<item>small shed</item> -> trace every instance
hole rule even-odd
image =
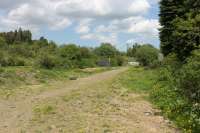
[[[98,61],[97,64],[99,66],[106,67],[110,66],[110,61],[107,59],[102,59]]]

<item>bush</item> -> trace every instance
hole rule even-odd
[[[25,60],[23,58],[16,56],[9,56],[9,55],[5,53],[1,53],[0,56],[0,66],[24,66],[25,64]]]
[[[179,87],[183,92],[190,100],[191,101],[195,103],[200,103],[200,50],[195,50],[197,51],[194,51],[192,56],[188,59],[186,64],[184,65],[180,71],[178,83]]]
[[[151,92],[151,98],[157,107],[158,106],[162,111],[164,116],[165,116],[174,121],[180,128],[189,132],[193,131],[195,131],[196,123],[192,118],[191,116],[192,108],[187,100],[178,92],[174,86],[170,85],[170,82],[169,82],[163,81],[165,82],[160,82],[155,85],[154,86]]]
[[[160,73],[159,73],[157,82],[154,86],[151,92],[151,98],[156,105],[163,111],[163,114],[172,120],[182,129],[187,132],[198,133],[200,130],[200,105],[198,101],[199,95],[195,94],[197,96],[193,97],[190,97],[192,93],[198,92],[198,85],[199,85],[198,81],[200,81],[198,77],[199,72],[197,68],[200,68],[197,64],[198,64],[193,62],[191,66],[191,59],[193,60],[196,58],[192,57],[191,58],[189,62],[183,66],[179,72],[178,68],[176,71],[178,72],[171,71],[173,70],[169,67],[165,67],[161,68]],[[195,83],[191,85],[193,86],[188,86],[192,84],[190,83]],[[196,64],[196,69],[194,65],[194,64]],[[183,91],[185,95],[182,95]],[[185,92],[189,91],[189,93]]]
[[[144,45],[138,48],[137,49],[135,55],[136,58],[138,62],[139,61],[142,66],[151,66],[153,62],[157,61],[158,60],[158,56],[159,52],[157,49],[150,45]]]
[[[95,60],[91,59],[86,59],[88,58],[84,59],[81,59],[78,63],[78,67],[82,69],[84,68],[93,67],[95,66]]]
[[[14,66],[25,66],[25,60],[23,58],[19,57],[15,57],[14,60]]]
[[[176,55],[177,54],[171,53],[173,54],[170,54],[164,58],[164,60],[162,62],[162,66],[166,67],[170,69],[171,69],[171,71],[175,72],[176,71],[181,67],[182,63],[181,63]]]
[[[117,56],[116,58],[117,62],[117,66],[123,66],[125,64],[126,60],[126,58],[122,56]]]
[[[6,42],[4,38],[0,36],[0,48],[2,48],[6,46]]]
[[[64,58],[58,57],[57,60],[58,64],[57,64],[59,68],[69,69],[75,67],[73,62],[70,60],[66,58]]]
[[[114,66],[118,66],[118,63],[116,58],[111,58],[110,61],[110,65],[114,67]]]
[[[52,69],[52,68],[56,67],[57,63],[56,62],[56,58],[54,56],[46,54],[42,55],[41,55],[38,60],[38,63],[40,67],[48,69]]]
[[[14,44],[10,45],[8,50],[9,54],[13,54],[28,58],[31,57],[33,57],[33,51],[31,49],[30,45],[27,43],[21,43],[19,44]]]

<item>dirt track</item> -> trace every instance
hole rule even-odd
[[[155,116],[151,114],[154,110],[149,102],[145,101],[140,95],[131,93],[131,94],[126,93],[125,89],[116,87],[113,82],[115,78],[123,72],[127,70],[127,68],[122,68],[120,69],[93,75],[89,77],[79,79],[75,81],[67,81],[60,86],[56,86],[57,89],[49,90],[38,95],[26,96],[19,98],[8,100],[0,100],[0,133],[39,133],[37,132],[46,133],[57,133],[61,132],[72,133],[134,133],[160,133],[177,132],[174,128],[170,127],[161,116]],[[47,105],[53,108],[52,111],[40,112],[39,114],[34,112],[35,108],[43,109]]]

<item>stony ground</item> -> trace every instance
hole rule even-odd
[[[72,81],[68,81],[58,85],[54,85],[55,89],[46,90],[38,94],[28,95],[21,94],[19,97],[12,98],[5,100],[0,100],[0,132],[3,133],[174,133],[178,131],[170,125],[168,121],[161,116],[155,115],[158,111],[152,107],[150,103],[144,99],[143,95],[128,92],[127,89],[120,86],[116,80],[121,74],[127,70],[127,68],[122,68],[120,69],[114,70],[97,74],[84,78]]]

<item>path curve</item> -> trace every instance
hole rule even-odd
[[[164,117],[149,115],[148,112],[153,110],[152,105],[148,102],[143,99],[141,101],[141,96],[137,94],[129,94],[125,97],[121,97],[117,91],[121,90],[116,90],[110,89],[110,83],[119,75],[127,70],[129,68],[125,67],[122,68],[93,75],[85,78],[81,78],[77,80],[64,82],[58,89],[48,90],[37,95],[27,96],[23,99],[11,100],[0,100],[0,133],[21,133],[22,129],[26,129],[27,133],[34,133],[34,127],[35,126],[30,127],[30,121],[33,116],[33,107],[43,102],[48,101],[55,101],[56,99],[66,95],[66,94],[71,95],[72,92],[77,90],[83,96],[78,98],[82,100],[82,102],[78,101],[78,105],[74,101],[66,105],[71,107],[64,108],[64,103],[58,100],[58,107],[65,111],[62,117],[66,117],[66,113],[73,113],[68,110],[72,109],[73,111],[77,111],[77,114],[84,113],[81,115],[86,116],[87,121],[83,123],[87,123],[87,132],[101,133],[106,131],[116,133],[135,133],[133,132],[141,133],[174,133],[178,131],[173,128],[168,126],[163,118]],[[99,122],[104,121],[109,121],[112,126],[116,125],[117,126],[112,128],[116,130],[111,131],[107,129],[102,130],[103,127],[98,127]],[[61,130],[53,130],[55,127],[53,124],[52,128],[52,132],[48,131],[48,133],[57,133]],[[100,111],[91,112],[95,108],[93,107],[98,107]],[[35,128],[40,129],[41,125],[37,125]],[[68,132],[73,133],[71,132],[78,133],[73,130],[69,131]],[[68,126],[69,124],[71,129],[73,125],[71,126],[69,121]],[[119,125],[123,125],[122,127],[118,128]],[[80,104],[85,101],[84,105]],[[103,126],[107,127],[104,122]],[[62,115],[63,111],[58,115]],[[86,108],[87,105],[90,108]],[[72,117],[78,117],[76,115]],[[89,110],[89,112],[87,111],[84,110]]]

